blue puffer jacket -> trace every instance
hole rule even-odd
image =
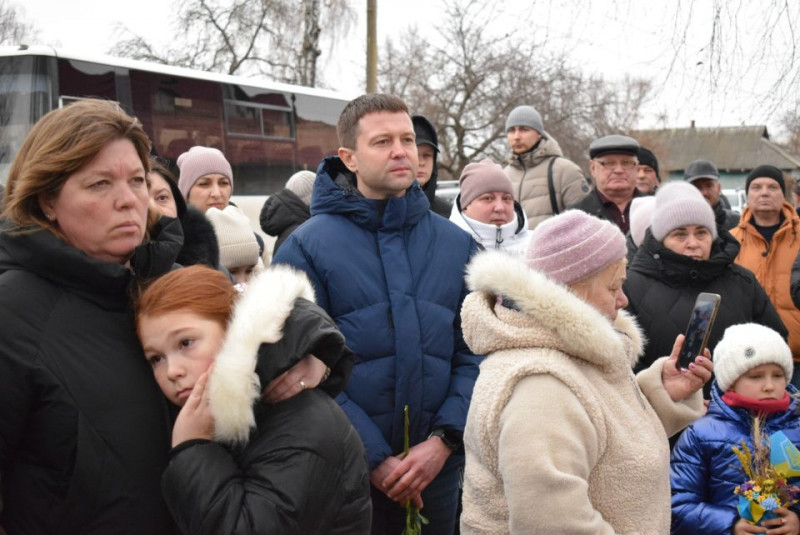
[[[318,303],[332,316],[357,359],[346,391],[337,399],[363,440],[371,471],[387,457],[403,452],[403,406],[409,405],[411,446],[425,440],[433,428],[443,427],[462,433],[480,361],[463,342],[459,310],[467,291],[463,278],[465,266],[479,247],[469,235],[445,219],[430,212],[428,199],[415,181],[404,197],[380,201],[365,199],[356,189],[355,178],[335,156],[321,162],[313,193],[310,220],[299,227],[284,243],[272,261],[292,265],[307,273],[315,289]]]
[[[739,517],[736,508],[737,497],[733,493],[736,486],[745,482],[747,478],[731,447],[740,445],[742,439],[751,448],[752,413],[744,409],[730,407],[721,400],[722,392],[714,382],[711,390],[712,398],[706,415],[694,423],[682,434],[673,451],[671,463],[672,517],[671,533],[676,534],[713,534],[728,535],[734,523]],[[789,410],[769,416],[766,421],[765,430],[767,435],[782,430],[795,445],[800,446],[800,419],[798,415],[798,400],[793,398]],[[790,384],[786,389],[791,395],[798,392]]]

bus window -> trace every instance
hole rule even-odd
[[[5,184],[10,166],[25,137],[35,122],[50,110],[55,99],[51,81],[48,71],[56,66],[46,58],[28,56],[0,57],[0,183]]]
[[[131,70],[130,77],[134,112],[150,136],[158,155],[175,161],[179,155],[196,145],[214,147],[226,152],[223,127],[222,93],[220,83],[136,70]]]
[[[59,94],[69,97],[98,98],[117,101],[117,94],[115,68],[111,66],[74,60],[60,59],[58,63],[58,70]]]

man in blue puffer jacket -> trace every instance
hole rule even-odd
[[[298,228],[281,247],[273,262],[289,264],[305,271],[315,287],[318,303],[332,316],[357,358],[348,387],[338,400],[361,437],[368,455],[373,501],[373,533],[400,533],[406,521],[403,507],[408,499],[425,506],[422,512],[431,522],[426,533],[454,533],[460,474],[464,460],[461,439],[480,360],[468,350],[461,333],[460,308],[467,291],[463,280],[464,268],[478,247],[469,235],[445,219],[430,212],[428,200],[416,181],[417,155],[413,125],[404,102],[390,95],[368,94],[351,101],[342,112],[337,129],[340,143],[339,156],[326,158],[319,167],[311,204],[311,219]],[[404,406],[409,407],[410,454],[403,458]]]

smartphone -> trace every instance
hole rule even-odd
[[[678,367],[687,369],[697,356],[702,354],[707,344],[710,332],[717,314],[721,298],[719,294],[707,293],[700,293],[697,298],[685,333],[685,338],[678,359]]]

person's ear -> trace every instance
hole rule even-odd
[[[55,199],[42,193],[37,195],[37,201],[41,210],[47,219],[52,222],[56,220],[55,211]]]
[[[353,173],[357,173],[357,159],[355,155],[355,150],[344,147],[340,147],[338,150],[338,155],[346,167]]]

